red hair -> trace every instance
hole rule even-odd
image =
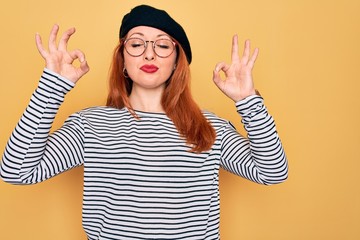
[[[181,136],[185,138],[187,144],[193,147],[191,151],[198,153],[203,151],[210,150],[215,140],[216,134],[214,129],[209,122],[204,116],[192,97],[190,89],[190,69],[184,51],[178,43],[177,45],[177,63],[176,68],[167,83],[163,93],[161,102],[166,114],[173,122]],[[126,106],[135,118],[138,118],[131,106],[129,98],[132,88],[132,80],[125,77],[123,72],[124,64],[123,49],[125,48],[122,39],[114,51],[110,72],[109,83],[109,92],[106,105],[120,109]]]

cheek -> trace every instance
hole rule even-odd
[[[127,70],[127,67],[133,65],[131,63],[131,59],[127,53],[125,51],[123,54],[124,58],[123,56],[124,62],[124,66]]]
[[[167,72],[169,75],[170,76],[174,70],[174,68],[176,65],[176,54],[168,63],[166,67],[167,71]]]
[[[124,67],[126,70],[129,76],[132,77],[133,75],[136,71],[136,66],[137,66],[136,62],[136,58],[132,57],[128,55],[126,54],[128,53],[124,53]]]
[[[165,71],[166,75],[170,76],[172,73],[174,69],[174,64],[170,64],[166,66]]]

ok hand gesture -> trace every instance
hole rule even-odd
[[[230,65],[226,64],[225,62],[221,62],[217,64],[213,73],[213,81],[223,93],[236,102],[256,93],[252,77],[252,70],[259,51],[256,47],[253,54],[250,57],[250,40],[245,41],[245,45],[243,55],[240,59],[238,49],[238,38],[236,34],[232,40],[232,52],[231,57],[232,61]],[[223,71],[225,74],[225,80],[221,79],[220,75],[220,71]]]
[[[79,50],[68,51],[67,48],[68,41],[75,32],[75,28],[71,28],[64,32],[60,39],[57,47],[56,40],[59,29],[59,25],[54,25],[52,29],[49,37],[48,50],[44,49],[40,35],[37,33],[35,38],[38,51],[44,59],[46,63],[46,68],[51,70],[66,78],[75,83],[85,74],[89,71],[89,67],[85,58],[84,53]],[[73,63],[77,58],[80,63],[79,67],[74,66]]]

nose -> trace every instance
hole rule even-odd
[[[149,61],[153,60],[154,59],[156,54],[155,54],[153,46],[154,42],[152,41],[146,41],[147,44],[146,45],[144,54],[144,58]]]

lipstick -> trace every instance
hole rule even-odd
[[[147,65],[143,65],[140,69],[143,71],[147,73],[153,73],[157,71],[158,69],[158,67],[154,65],[150,65],[146,64]]]

